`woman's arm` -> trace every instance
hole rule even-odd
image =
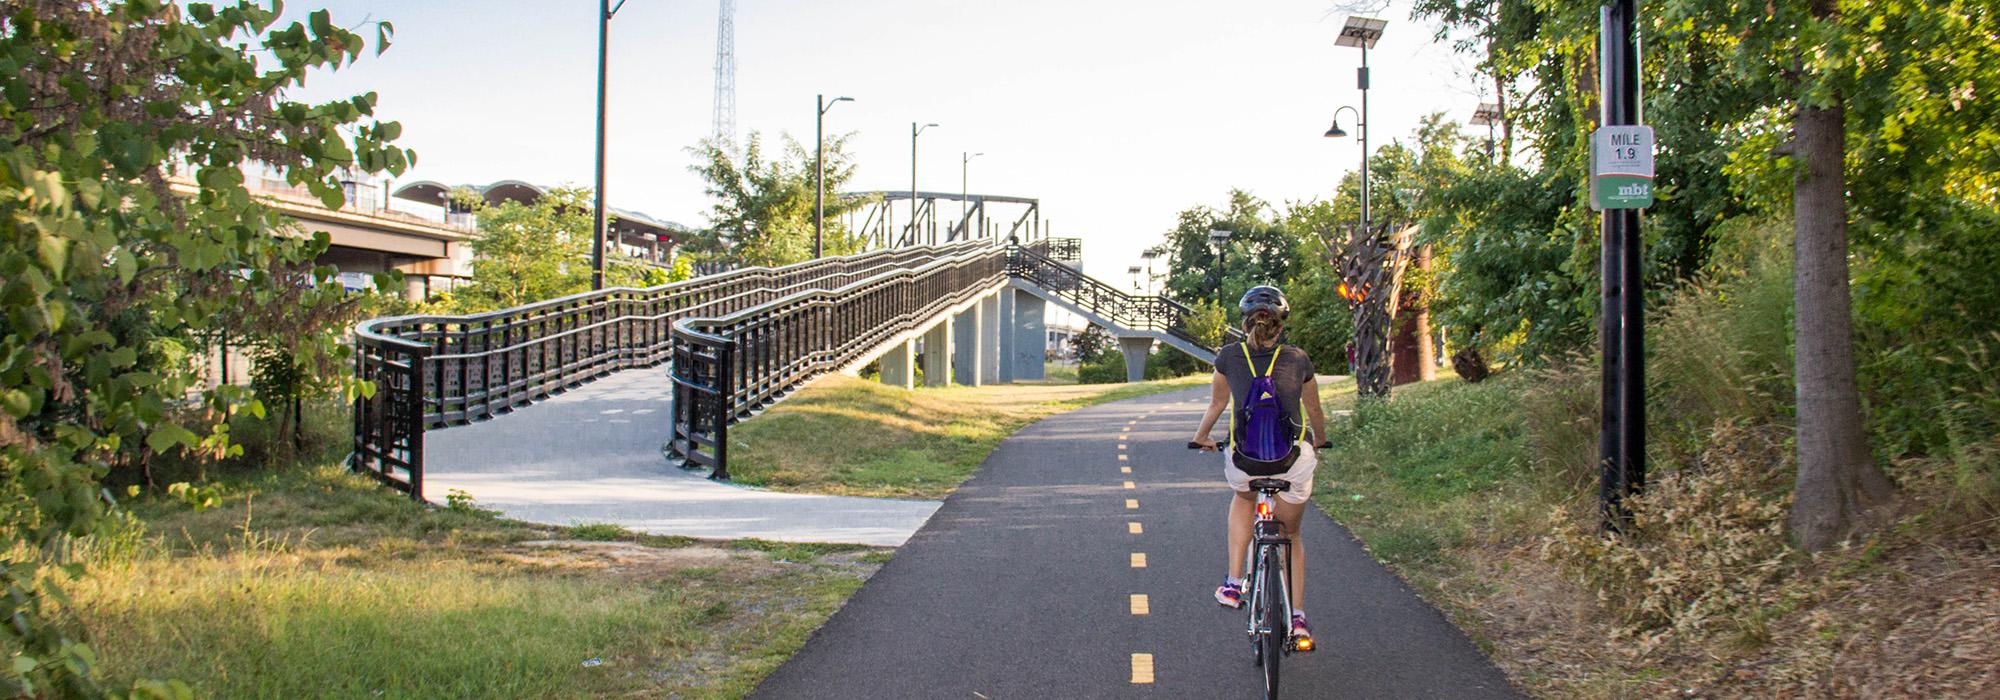
[[[1309,377],[1302,386],[1301,395],[1305,408],[1314,440],[1311,444],[1316,447],[1327,442],[1329,438],[1326,432],[1324,412],[1322,408],[1318,384],[1315,378]]]
[[[1216,450],[1216,442],[1208,436],[1222,412],[1229,406],[1230,394],[1226,377],[1219,371],[1212,374],[1211,391],[1211,400],[1193,440],[1196,443],[1202,445],[1203,452]]]

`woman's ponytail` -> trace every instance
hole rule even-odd
[[[1248,342],[1251,348],[1257,350],[1265,350],[1275,347],[1283,328],[1282,322],[1272,314],[1266,313],[1256,313],[1246,320],[1244,329],[1248,337]]]

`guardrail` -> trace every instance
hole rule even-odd
[[[653,288],[613,288],[482,314],[464,316],[420,315],[376,319],[362,323],[355,332],[356,377],[374,384],[373,395],[356,401],[352,467],[422,500],[423,430],[494,416],[620,369],[657,365],[672,357],[671,323],[686,316],[727,314],[808,291],[842,288],[885,272],[991,245],[973,242],[934,247],[903,248],[807,262],[779,268],[747,268]]]
[[[892,270],[838,289],[807,291],[716,317],[686,318],[673,323],[673,375],[672,434],[665,451],[687,468],[709,467],[712,478],[727,479],[728,426],[814,377],[862,359],[861,355],[906,332],[918,330],[917,325],[1001,282],[1007,273],[1007,249],[980,242],[981,248],[941,257],[918,267]]]

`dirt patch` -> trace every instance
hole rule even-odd
[[[1971,537],[1943,543],[1907,543],[1868,560],[1862,553],[1825,560],[1789,583],[1793,593],[1786,604],[1750,614],[1732,630],[1696,639],[1667,639],[1642,654],[1640,641],[1619,635],[1618,626],[1586,590],[1565,578],[1530,547],[1485,546],[1460,549],[1451,576],[1432,579],[1456,621],[1484,643],[1494,661],[1518,686],[1538,696],[1572,698],[1677,697],[1708,698],[2000,698],[2000,551],[1989,537]]]
[[[497,552],[496,556],[510,562],[548,569],[590,571],[607,575],[655,578],[677,575],[691,569],[723,569],[750,575],[774,572],[785,568],[760,552],[701,545],[665,548],[616,541],[537,540],[521,542]]]

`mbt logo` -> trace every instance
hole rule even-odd
[[[1621,197],[1645,197],[1650,196],[1650,185],[1643,183],[1635,183],[1619,185],[1617,194]]]

